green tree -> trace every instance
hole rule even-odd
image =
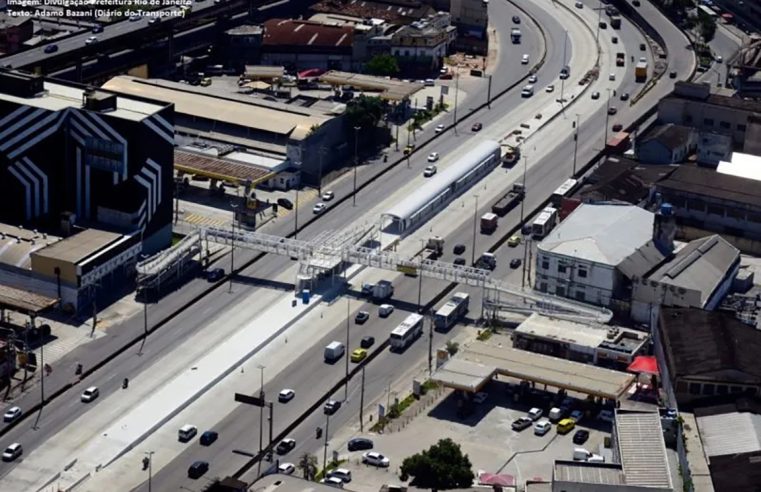
[[[378,97],[373,97],[362,95],[349,101],[346,111],[347,115],[347,119],[351,128],[358,126],[362,129],[367,129],[375,127],[381,120],[385,110],[383,101]]]
[[[459,350],[459,343],[451,341],[446,342],[446,349],[450,356],[454,356]]]
[[[471,486],[474,479],[471,463],[467,455],[463,455],[459,445],[449,438],[441,440],[427,450],[408,457],[403,461],[401,469],[401,480],[407,480],[411,475],[412,479],[411,485],[421,488],[428,488],[434,491],[458,488],[467,488]]]
[[[701,37],[704,43],[710,43],[713,39],[715,35],[717,28],[716,21],[712,18],[706,14],[700,14],[698,20],[698,26]]]
[[[396,58],[388,54],[380,54],[375,56],[366,63],[365,67],[366,71],[370,74],[382,76],[391,76],[397,74],[399,71],[399,67]]]
[[[304,479],[309,480],[313,480],[317,473],[317,459],[313,454],[304,453],[300,458],[298,464],[298,468],[302,471]]]

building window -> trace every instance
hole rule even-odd
[[[577,272],[578,277],[583,278],[587,278],[587,270],[583,268],[579,268]]]
[[[713,126],[714,124],[714,120],[710,118],[704,118],[704,122],[703,120],[704,125],[709,126]]]
[[[565,297],[566,295],[566,291],[565,287],[561,286],[558,286],[556,289],[556,295],[558,296]]]
[[[577,291],[575,296],[578,301],[584,302],[585,300],[585,292],[583,291]]]
[[[728,393],[728,387],[725,385],[716,385],[716,391],[718,395],[724,395]]]
[[[547,284],[546,282],[542,282],[541,284],[540,282],[539,290],[542,292],[547,292]]]
[[[723,207],[714,205],[708,205],[707,210],[708,213],[711,214],[722,216],[724,215],[724,211]]]
[[[690,383],[689,388],[689,393],[693,395],[699,395],[701,387],[700,383]]]
[[[702,394],[707,396],[711,396],[714,394],[715,386],[714,384],[703,384],[702,393]]]
[[[549,260],[547,259],[542,259],[542,264],[541,262],[542,269],[546,269],[545,270],[549,269]]]
[[[737,130],[743,132],[747,131],[746,130],[746,125],[744,124],[738,124],[737,126]]]
[[[94,168],[110,172],[116,172],[123,174],[125,165],[123,158],[125,149],[123,144],[109,141],[104,139],[92,137],[87,137],[85,141],[85,164]]]
[[[720,123],[720,127],[723,129],[727,129],[727,130],[731,129],[731,125],[730,123],[725,121],[721,121]]]
[[[566,266],[562,264],[559,264],[558,267],[558,272],[561,273],[566,273]]]

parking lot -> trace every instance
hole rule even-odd
[[[362,451],[347,453],[343,447],[340,458],[348,460],[340,466],[352,470],[353,480],[345,488],[359,492],[376,491],[384,484],[403,484],[399,477],[399,469],[404,458],[427,448],[442,438],[450,438],[459,444],[472,462],[474,475],[481,471],[514,475],[517,485],[534,478],[551,479],[553,461],[559,459],[572,459],[574,447],[583,447],[593,453],[601,454],[610,462],[610,450],[603,449],[604,438],[610,435],[610,424],[596,419],[597,409],[589,409],[588,413],[570,433],[560,436],[556,431],[556,425],[544,436],[534,435],[533,426],[521,431],[512,430],[511,425],[517,418],[525,416],[531,407],[540,406],[545,414],[540,420],[546,420],[555,394],[540,389],[528,390],[529,396],[524,396],[521,402],[515,402],[511,392],[518,386],[501,380],[490,382],[484,391],[489,395],[483,403],[474,405],[472,414],[463,418],[458,417],[458,399],[453,391],[446,391],[438,402],[422,411],[401,429],[393,425],[384,435],[363,433],[374,441],[374,450],[390,458],[390,468],[379,469],[361,464]],[[589,430],[589,438],[582,446],[572,443],[574,434],[579,429]],[[577,400],[573,408],[583,408],[584,402]]]

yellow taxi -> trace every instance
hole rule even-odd
[[[556,429],[558,434],[566,434],[572,430],[573,430],[576,424],[575,420],[568,418],[566,418],[559,421]]]
[[[515,247],[521,244],[521,237],[517,235],[513,235],[508,239],[507,243],[509,247]]]
[[[353,350],[351,354],[351,361],[355,363],[356,363],[360,362],[366,358],[367,354],[367,350],[363,348],[358,348],[354,350]]]

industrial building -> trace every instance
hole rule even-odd
[[[390,234],[406,235],[430,218],[454,199],[495,168],[500,162],[501,150],[498,142],[486,140],[476,145],[464,156],[441,172],[437,174],[405,199],[382,214],[383,225]]]
[[[199,87],[167,81],[118,76],[105,83],[102,87],[122,94],[149,98],[175,106],[175,127],[178,143],[192,144],[199,141],[224,149],[238,152],[238,156],[228,157],[221,154],[215,156],[256,168],[278,172],[287,168],[300,172],[302,182],[316,183],[321,175],[337,167],[351,154],[344,122],[345,104],[308,97],[296,97],[291,104],[215,88],[215,86]],[[275,161],[274,165],[265,169],[258,160]]]
[[[0,209],[0,222],[32,228],[58,228],[63,214],[67,223],[101,223],[128,233],[142,232],[147,250],[156,250],[169,245],[171,236],[172,159],[174,142],[173,107],[45,80],[40,77],[13,71],[0,72],[0,131],[3,137],[0,147],[0,162],[6,176],[0,183],[0,190],[7,206]]]
[[[533,313],[513,331],[513,347],[566,359],[624,370],[637,356],[647,350],[649,337],[646,333],[616,326],[594,326],[566,320],[556,319]]]

